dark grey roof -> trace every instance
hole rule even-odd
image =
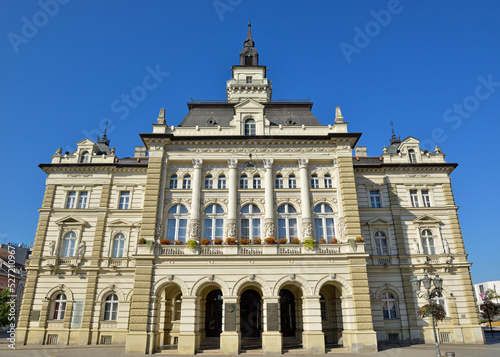
[[[234,107],[237,103],[217,102],[219,103],[202,103],[190,102],[188,104],[189,112],[179,125],[179,127],[197,127],[195,126],[206,127],[215,126],[228,127],[230,122],[233,118],[234,112]],[[263,112],[272,125],[295,125],[299,126],[303,124],[309,126],[321,126],[321,124],[311,112],[313,102],[283,102],[275,103],[272,102],[268,103],[262,103],[265,107]]]

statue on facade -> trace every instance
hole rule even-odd
[[[275,238],[275,224],[273,219],[266,219],[264,228],[265,232],[265,238]]]
[[[198,240],[199,236],[200,226],[199,221],[195,219],[191,219],[189,223],[189,239],[191,239]]]
[[[308,239],[313,238],[313,228],[311,219],[307,218],[303,218],[305,219],[302,219],[302,235],[303,239]]]
[[[346,236],[346,230],[344,217],[340,217],[339,220],[338,226],[340,238],[345,238]]]
[[[413,245],[413,249],[415,254],[420,254],[420,248],[417,240],[415,238]]]
[[[446,239],[443,239],[443,253],[446,254],[450,254],[451,250],[450,252],[450,247]]]
[[[54,241],[50,241],[49,244],[49,256],[54,256],[55,252],[55,245]]]
[[[228,219],[227,222],[227,238],[236,238],[237,234],[237,224],[235,219]]]
[[[86,248],[86,245],[84,241],[82,241],[79,245],[77,251],[77,257],[84,257],[85,252]]]

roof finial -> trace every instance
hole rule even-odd
[[[394,129],[394,125],[393,121],[390,121],[390,123],[392,131],[392,135],[390,141],[391,145],[392,144],[396,142],[401,142],[400,137],[396,137]]]
[[[251,29],[251,22],[249,19],[248,27],[248,31],[247,38],[244,44],[245,47],[252,47],[254,46],[254,42],[252,38]]]

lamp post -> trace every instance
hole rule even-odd
[[[415,292],[419,292],[422,282],[426,291],[421,294],[417,296],[421,297],[425,297],[430,305],[433,298],[442,296],[442,291],[443,281],[437,273],[434,278],[430,278],[426,273],[423,278],[419,279],[415,276],[412,277],[411,280],[412,287]],[[441,356],[437,334],[435,318],[431,313],[432,320],[432,324],[436,347],[436,356],[441,357]],[[432,288],[432,284],[434,284],[434,288]]]

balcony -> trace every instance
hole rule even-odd
[[[162,256],[189,256],[193,255],[210,256],[265,256],[274,255],[278,256],[303,255],[337,255],[353,253],[365,253],[364,243],[359,243],[354,247],[347,243],[340,243],[338,244],[317,244],[314,249],[308,250],[301,244],[258,244],[238,245],[240,244],[230,245],[225,244],[219,245],[204,245],[191,249],[186,245],[163,245],[149,248],[145,246],[139,246],[136,254],[143,255],[151,255],[156,254]]]
[[[266,78],[264,79],[254,79],[252,78],[251,82],[247,82],[247,80],[245,79],[239,80],[235,79],[231,79],[227,82],[227,86],[254,86],[271,85],[271,81]]]

